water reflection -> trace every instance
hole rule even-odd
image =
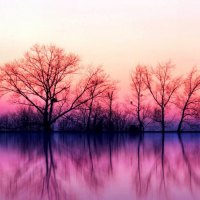
[[[31,199],[35,200],[44,199],[60,200],[65,199],[73,200],[74,199],[100,199],[104,200],[113,199],[142,199],[146,200],[155,199],[199,199],[200,197],[200,135],[196,134],[187,134],[183,135],[169,134],[149,134],[138,136],[134,136],[122,134],[114,135],[110,134],[106,135],[67,135],[63,134],[45,135],[33,134],[29,135],[25,134],[0,134],[0,154],[1,158],[0,167],[0,199],[4,200],[11,199],[20,200]]]

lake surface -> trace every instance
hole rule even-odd
[[[146,134],[142,137],[123,134],[119,134],[111,135],[107,134],[95,136],[94,135],[72,134],[55,134],[51,136],[46,136],[38,134],[7,134],[0,134],[0,200],[38,200],[42,199],[61,200],[65,199],[70,200],[131,200],[135,199],[142,200],[155,200],[164,199],[181,200],[200,199],[200,134],[183,134],[180,137],[175,134]]]

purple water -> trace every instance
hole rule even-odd
[[[164,199],[181,200],[200,199],[200,135],[196,134],[185,134],[180,137],[175,134],[167,134],[163,136],[160,134],[147,134],[143,137],[121,134],[111,135],[107,134],[96,136],[79,134],[55,134],[50,137],[37,134],[0,134],[0,200],[34,200],[45,199],[60,200],[64,199],[73,200],[131,200],[135,199],[142,200],[156,200]]]

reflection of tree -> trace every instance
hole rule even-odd
[[[138,196],[143,196],[148,195],[149,191],[150,193],[154,186],[155,187],[156,193],[160,193],[160,195],[164,189],[165,196],[167,193],[165,171],[166,165],[165,167],[166,162],[165,153],[165,134],[162,134],[161,143],[160,145],[156,142],[152,144],[151,149],[145,148],[145,144],[144,137],[140,136],[138,141],[137,150],[137,166],[134,167],[137,168],[135,178],[136,176],[136,185],[135,183],[136,191]],[[141,146],[143,143],[143,153],[141,158]]]
[[[192,186],[195,185],[200,186],[200,174],[199,176],[198,171],[195,171],[195,160],[190,160],[190,159],[185,149],[184,143],[182,139],[182,135],[180,134],[178,134],[178,137],[181,148],[182,156],[183,156],[183,160],[187,168],[188,174],[188,183],[191,190],[192,190]],[[199,154],[199,150],[197,148],[195,151],[197,150]]]
[[[194,192],[197,192],[200,185],[200,169],[199,162],[197,156],[200,152],[198,142],[193,141],[190,145],[190,140],[186,141],[189,143],[185,146],[180,133],[178,136],[178,141],[180,145],[182,157],[180,157],[178,147],[178,143],[173,143],[176,135],[169,136],[165,134],[161,134],[160,143],[156,140],[150,145],[150,140],[148,137],[148,141],[142,140],[139,137],[137,148],[137,165],[133,167],[136,169],[135,174],[134,185],[138,198],[143,197],[147,197],[154,194],[160,198],[165,199],[169,199],[173,196],[175,191],[181,190],[185,190],[190,189],[190,195],[194,195]],[[143,153],[141,153],[141,144],[145,144],[143,149]],[[173,139],[165,141],[166,137],[168,138],[172,137]]]
[[[141,194],[142,190],[141,175],[141,166],[140,151],[141,144],[143,141],[143,136],[144,135],[140,134],[138,142],[137,151],[137,169],[138,173],[136,175],[136,184],[137,182],[136,187],[137,187],[136,190],[139,195]]]
[[[177,141],[176,135],[169,136],[166,134],[152,136],[147,134],[141,135],[137,137],[129,135],[117,135],[113,134],[105,135],[94,135],[90,134],[86,135],[33,135],[18,135],[13,136],[0,135],[0,143],[1,147],[11,149],[13,154],[16,154],[17,159],[8,170],[4,167],[4,163],[0,163],[0,172],[2,176],[0,183],[0,200],[2,193],[6,194],[4,199],[14,199],[18,200],[28,199],[33,200],[42,199],[46,200],[81,199],[78,195],[81,190],[87,191],[88,199],[93,195],[101,199],[104,192],[111,185],[115,186],[115,181],[127,178],[127,181],[132,180],[136,197],[136,199],[149,199],[153,196],[157,199],[163,199],[173,197],[175,191],[187,189],[191,192],[195,193],[200,187],[200,170],[199,161],[197,157],[200,151],[198,140],[188,140],[185,144],[180,134]],[[127,176],[131,172],[133,176]],[[76,181],[76,186],[73,185]],[[180,152],[179,143],[181,148]]]
[[[20,161],[13,169],[13,173],[9,176],[7,181],[7,185],[4,189],[7,194],[5,199],[47,199],[51,200],[66,199],[66,192],[62,184],[58,182],[56,175],[56,163],[54,160],[54,155],[52,147],[52,139],[50,135],[39,135],[32,137],[21,135],[15,135],[14,137],[10,137],[10,141],[12,141],[12,145],[17,147],[16,151],[20,150],[21,157],[19,157]],[[7,142],[7,137],[3,138],[4,142]],[[41,141],[43,138],[43,145],[41,145]],[[46,163],[42,162],[44,157],[45,162]],[[62,192],[62,195],[59,194]]]
[[[109,136],[105,138],[100,136],[96,136],[88,135],[85,137],[83,137],[81,143],[85,145],[81,146],[80,144],[80,140],[78,143],[79,145],[79,149],[77,153],[71,152],[70,159],[73,163],[74,167],[76,167],[76,170],[78,174],[82,177],[84,177],[84,180],[89,187],[91,189],[96,191],[96,192],[100,190],[101,188],[105,186],[106,181],[113,175],[112,170],[113,172],[113,164],[112,160],[113,152],[113,140],[112,136]],[[73,146],[69,146],[72,148],[73,150]]]
[[[161,163],[162,167],[162,176],[160,186],[161,189],[163,185],[164,189],[164,190],[166,194],[166,187],[165,172],[165,134],[162,134],[162,148],[161,157],[161,161],[162,165]]]
[[[113,149],[112,144],[112,138],[111,137],[113,136],[109,135],[108,143],[109,151],[109,165],[108,172],[113,173],[113,168],[112,155],[112,147]]]
[[[74,178],[70,173],[75,170],[77,175],[78,180],[83,180],[86,185],[83,187],[88,187],[91,191],[99,193],[101,188],[105,187],[106,183],[113,175],[113,151],[116,151],[114,144],[114,137],[111,136],[107,137],[98,136],[96,137],[91,135],[85,136],[79,139],[74,136],[73,140],[78,142],[72,142],[67,136],[59,138],[58,143],[54,135],[49,135],[47,134],[39,136],[37,141],[34,141],[33,138],[28,139],[28,136],[10,137],[10,139],[0,137],[0,142],[8,143],[12,141],[11,146],[14,146],[15,151],[20,150],[21,157],[19,157],[21,164],[14,167],[13,174],[8,179],[10,180],[6,187],[2,190],[7,191],[7,195],[6,199],[21,199],[24,193],[30,196],[29,199],[57,199],[74,199],[73,190],[70,185],[70,181]],[[43,145],[40,144],[43,139]],[[36,139],[37,135],[35,135]]]
[[[46,187],[49,199],[53,196],[56,198],[54,199],[59,199],[58,186],[57,180],[56,177],[56,168],[53,156],[52,146],[51,141],[51,137],[49,134],[45,134],[47,135],[44,135],[44,152],[45,158],[46,174],[44,178],[43,184],[42,193],[44,193],[45,186],[46,184]]]

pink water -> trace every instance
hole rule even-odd
[[[180,200],[200,199],[200,135],[183,135],[181,138],[176,135],[168,134],[163,139],[161,134],[149,134],[144,136],[144,138],[132,137],[126,135],[102,136],[95,137],[80,135],[66,135],[58,134],[54,135],[50,138],[45,138],[36,134],[31,136],[15,134],[4,134],[0,136],[0,200],[33,200],[46,199],[91,200],[152,200],[165,199]]]

